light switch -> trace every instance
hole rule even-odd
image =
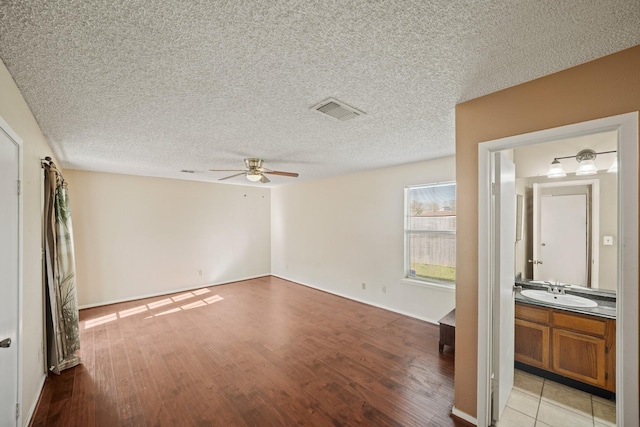
[[[609,246],[613,245],[613,236],[603,236],[603,244],[607,246]]]

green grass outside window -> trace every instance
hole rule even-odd
[[[427,279],[436,279],[434,280],[453,282],[455,281],[455,267],[451,267],[418,263],[411,263],[411,269],[415,271],[415,277]]]

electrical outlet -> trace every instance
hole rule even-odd
[[[365,290],[366,289],[366,285],[363,281],[362,285],[362,289]]]
[[[383,294],[386,294],[387,289],[386,286],[382,286],[382,289],[381,290]]]

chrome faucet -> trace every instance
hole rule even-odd
[[[565,293],[565,289],[570,286],[566,284],[562,284],[559,282],[551,283],[553,282],[546,282],[542,285],[547,288],[549,293],[555,294],[559,294],[564,295]]]

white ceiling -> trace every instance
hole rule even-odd
[[[460,102],[528,81],[635,45],[640,44],[640,2],[636,0],[528,0],[406,1],[324,0],[242,1],[84,0],[3,0],[0,4],[0,56],[14,78],[64,168],[212,181],[229,174],[221,173],[182,174],[179,170],[240,169],[244,157],[263,157],[270,169],[300,172],[300,178],[271,176],[274,185],[454,155],[454,106]],[[330,96],[368,113],[364,116],[343,123],[309,109]],[[242,176],[224,182],[250,184]]]

